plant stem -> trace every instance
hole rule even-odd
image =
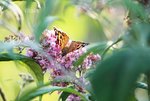
[[[4,94],[1,89],[0,87],[0,94],[3,100],[4,101],[6,101],[6,99]]]
[[[121,36],[120,38],[113,43],[104,50],[101,56],[104,57],[104,56],[111,47],[116,44],[122,40]]]
[[[43,95],[39,96],[39,101],[43,101],[42,100]]]

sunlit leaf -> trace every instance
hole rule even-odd
[[[21,9],[14,3],[8,0],[2,0],[4,1],[0,1],[0,5],[1,5],[7,8],[11,11],[12,11],[16,18],[18,23],[18,30],[20,30],[22,26],[23,16]]]
[[[39,9],[41,8],[41,4],[40,4],[39,0],[19,0],[22,1],[26,1],[26,8],[29,8],[33,2],[36,2],[37,6],[38,10]],[[12,0],[15,1],[19,1],[17,0]]]
[[[34,29],[34,33],[36,41],[39,41],[39,39],[42,33],[47,27],[48,25],[54,21],[55,20],[51,18],[51,19],[48,18],[50,13],[52,13],[53,7],[52,9],[53,6],[53,2],[54,4],[53,0],[46,0],[44,5],[45,5],[41,10],[41,11],[38,17],[37,22]]]
[[[27,92],[22,94],[23,95],[19,95],[21,96],[15,100],[18,101],[28,101],[36,97],[44,94],[49,93],[56,91],[61,91],[75,94],[79,96],[80,96],[83,101],[87,101],[87,100],[84,95],[83,95],[77,91],[71,88],[65,87],[50,86],[40,86],[42,87],[35,88]]]
[[[43,82],[43,73],[40,66],[33,60],[32,59],[22,55],[18,54],[13,54],[15,53],[10,54],[9,52],[9,54],[5,53],[1,54],[0,55],[0,61],[21,61],[27,65],[28,65],[28,68],[27,69],[31,70],[33,74],[34,74],[36,79],[37,85],[41,85]]]

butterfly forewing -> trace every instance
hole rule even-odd
[[[56,43],[60,45],[61,49],[63,49],[65,47],[69,40],[69,38],[66,33],[59,30],[54,27],[55,34],[57,37],[57,42]]]

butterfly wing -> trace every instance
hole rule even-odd
[[[57,37],[57,41],[56,42],[59,46],[60,44],[60,46],[62,50],[67,44],[69,40],[69,38],[66,33],[61,31],[54,27],[55,34]]]
[[[69,52],[71,52],[79,49],[88,45],[90,43],[86,43],[77,41],[72,41],[69,48]]]
[[[72,52],[81,48],[84,47],[90,43],[86,43],[77,41],[72,41],[69,47],[64,47],[62,50],[62,56],[64,56],[70,52]]]

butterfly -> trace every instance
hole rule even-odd
[[[57,44],[59,45],[62,51],[62,56],[64,56],[70,52],[72,52],[79,49],[88,45],[89,43],[82,42],[78,41],[74,41],[70,40],[66,33],[60,30],[55,27],[54,26],[54,31],[57,38],[56,43]]]

